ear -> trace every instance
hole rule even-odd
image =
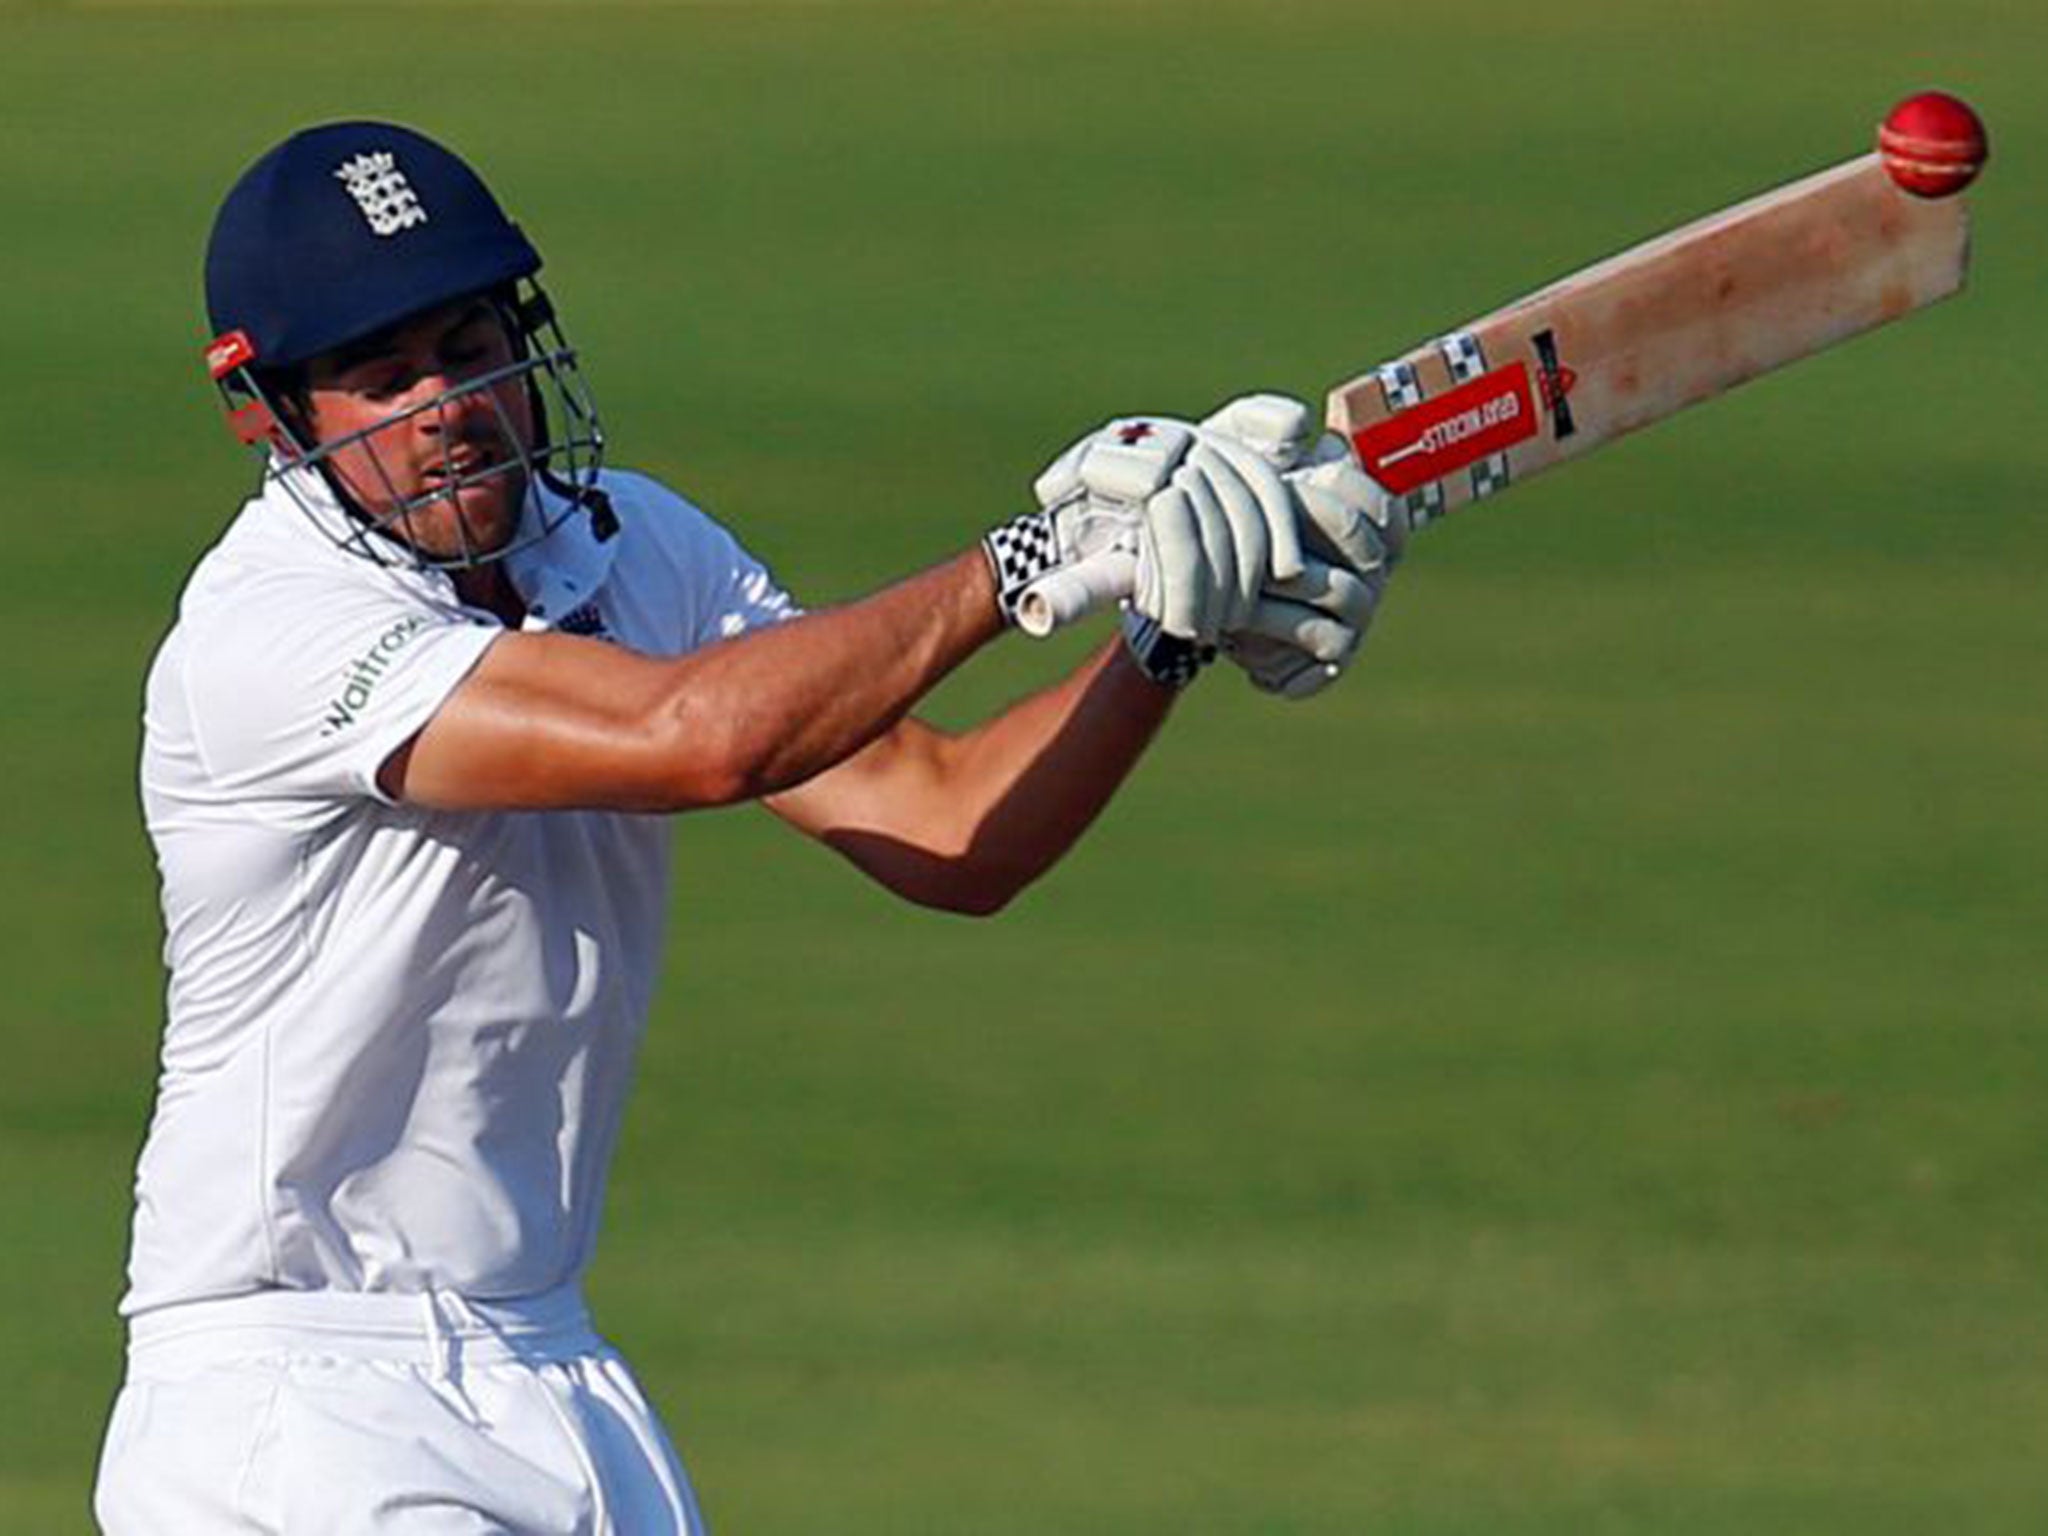
[[[274,441],[300,452],[308,452],[319,442],[310,395],[302,373],[275,380],[264,392],[273,409],[272,431]]]
[[[497,290],[491,296],[493,307],[515,360],[524,361],[531,355],[533,338],[541,327],[552,319],[552,308],[545,295],[535,292],[522,296],[515,282]]]

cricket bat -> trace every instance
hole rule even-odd
[[[1960,195],[1912,195],[1895,181],[1884,154],[1875,151],[1795,181],[1609,257],[1339,384],[1327,395],[1327,425],[1350,443],[1363,469],[1406,509],[1416,528],[1754,378],[1940,300],[1963,286],[1969,247],[1967,209]],[[1019,623],[1040,635],[1101,600],[1097,587],[1117,573],[1086,573],[1084,564],[1050,574],[1022,600]]]

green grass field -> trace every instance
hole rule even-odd
[[[1249,386],[1306,393],[1610,249],[1860,148],[1888,102],[1926,83],[1972,95],[1994,127],[1971,292],[1430,532],[1343,688],[1295,709],[1211,679],[1089,843],[1009,914],[981,925],[901,911],[753,811],[681,822],[674,952],[616,1176],[595,1299],[669,1417],[725,1536],[1196,1532],[1256,1536],[2039,1532],[2048,1503],[2048,1046],[2048,418],[2044,402],[2048,11],[2003,0],[1673,3],[847,4],[0,5],[8,526],[5,1072],[1,1072],[0,1531],[77,1532],[119,1354],[128,1175],[148,1105],[161,993],[152,871],[131,792],[140,675],[188,565],[249,483],[199,372],[199,250],[219,194],[254,154],[300,123],[349,114],[409,119],[472,154],[540,244],[623,461],[664,473],[722,514],[812,602],[840,598],[964,545],[1080,430],[1119,410],[1200,410]],[[964,722],[1078,653],[1012,640],[947,686],[932,713]]]

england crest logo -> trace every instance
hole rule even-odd
[[[428,221],[428,214],[390,151],[360,153],[338,167],[334,173],[358,205],[374,234],[387,237]]]

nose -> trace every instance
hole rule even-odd
[[[414,412],[413,420],[418,430],[430,437],[462,432],[480,417],[489,417],[493,411],[488,389],[470,387],[460,375],[450,370],[437,370],[422,376],[416,381],[406,408]]]

